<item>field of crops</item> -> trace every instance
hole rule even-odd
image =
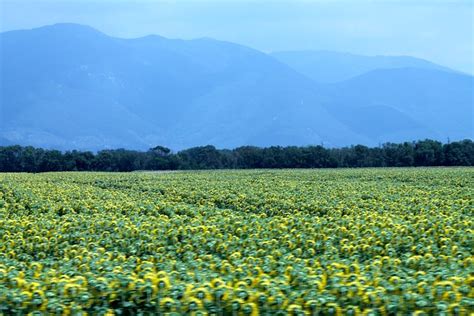
[[[106,315],[190,314],[199,315],[468,315],[474,311],[474,168],[427,168],[423,169],[399,169],[235,171],[157,173],[82,173],[0,174],[0,314],[65,315],[101,314]]]

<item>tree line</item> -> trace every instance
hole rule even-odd
[[[36,172],[59,171],[119,171],[123,172],[139,170],[182,170],[205,169],[239,169],[262,168],[302,168],[389,167],[434,166],[474,166],[474,144],[472,140],[467,140],[445,143],[432,140],[424,140],[416,142],[387,143],[377,147],[369,147],[361,145],[341,148],[326,148],[322,146],[287,147],[275,146],[263,148],[251,146],[245,146],[232,149],[217,149],[213,146],[204,146],[187,149],[175,153],[163,146],[158,146],[145,151],[125,150],[127,149],[102,150],[95,153],[88,151],[65,151],[42,149],[29,146],[24,147],[16,145],[0,147],[0,172]]]

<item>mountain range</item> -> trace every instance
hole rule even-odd
[[[422,59],[409,56],[366,56],[347,53],[328,51],[282,51],[269,54],[282,62],[289,65],[296,70],[317,82],[324,83],[333,83],[347,80],[374,70],[381,69],[408,68],[429,69],[442,70],[452,72],[453,70]]]
[[[169,39],[154,35],[132,39],[110,37],[90,27],[76,24],[57,24],[29,30],[9,31],[0,34],[0,144],[23,144],[49,148],[98,150],[108,148],[146,149],[160,144],[176,150],[189,147],[210,144],[224,149],[245,145],[269,146],[274,145],[300,145],[323,144],[331,147],[358,144],[374,145],[391,141],[395,142],[429,138],[443,140],[473,138],[473,109],[474,77],[414,57],[362,56],[332,52],[305,51],[264,53],[242,45],[206,38],[191,40]]]

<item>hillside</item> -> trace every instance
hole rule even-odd
[[[446,141],[450,139],[474,138],[474,115],[473,111],[474,99],[474,77],[452,72],[447,72],[428,69],[406,68],[376,70],[349,80],[328,86],[326,92],[333,97],[325,107],[357,133],[370,138],[377,143],[390,141],[394,142],[421,139],[426,137]]]
[[[335,84],[322,84],[297,67],[293,68],[271,56],[245,46],[206,38],[191,40],[176,40],[153,35],[135,39],[113,38],[89,27],[75,24],[58,24],[29,30],[0,33],[1,57],[0,142],[51,148],[92,150],[122,147],[133,149],[146,149],[160,144],[176,150],[206,144],[229,148],[245,145],[294,145],[323,144],[327,146],[340,146],[358,143],[372,145],[387,141],[402,141],[429,137],[442,140],[472,137],[473,77],[446,70],[428,62],[419,62],[410,68],[377,69]],[[330,71],[321,67],[320,73]]]
[[[413,68],[440,70],[454,72],[454,71],[426,60],[409,56],[367,56],[348,53],[329,51],[283,51],[270,53],[272,56],[296,70],[317,82],[324,83],[334,83],[350,79],[374,70],[382,69]]]
[[[112,38],[88,27],[72,24],[60,24],[26,31],[14,31],[1,34],[3,87],[1,96],[2,120],[1,136],[15,142],[49,147],[94,149],[112,147],[147,148],[158,143],[175,148],[180,148],[210,143],[219,146],[290,144],[326,143],[336,145],[351,139],[364,141],[328,113],[321,105],[321,98],[314,83],[287,66],[260,52],[240,45],[208,39],[185,41],[153,36],[129,40]]]

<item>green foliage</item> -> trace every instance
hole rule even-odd
[[[123,171],[146,170],[185,170],[208,169],[246,169],[269,168],[326,168],[349,167],[398,167],[421,166],[474,166],[474,143],[470,140],[445,144],[431,140],[426,140],[410,143],[394,144],[390,143],[374,148],[358,145],[353,147],[328,149],[320,146],[297,147],[293,146],[285,147],[275,146],[264,148],[249,146],[240,147],[232,150],[220,150],[212,146],[194,147],[174,154],[167,147],[157,146],[146,152],[141,152],[122,149],[100,151],[95,154],[88,152],[70,151],[63,153],[53,150],[47,150],[16,146],[0,147],[0,172],[34,172],[57,171]]]

